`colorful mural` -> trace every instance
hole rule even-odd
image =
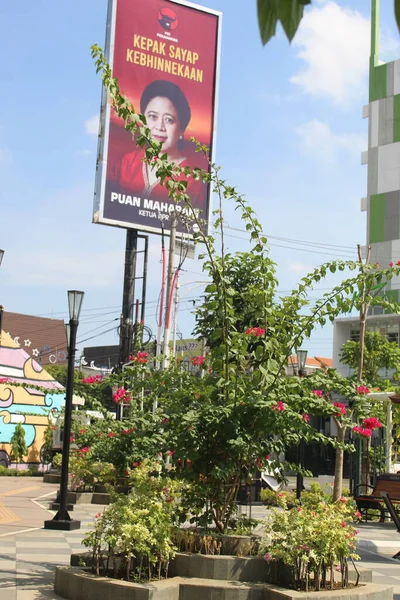
[[[1,332],[0,359],[0,450],[10,455],[11,451],[10,441],[17,423],[21,423],[25,431],[25,436],[28,453],[24,461],[30,463],[40,463],[40,453],[43,443],[44,433],[49,421],[49,415],[54,421],[62,409],[65,397],[64,393],[60,393],[64,388],[31,357],[5,332]],[[38,390],[33,387],[25,387],[30,385],[39,386],[43,389]],[[11,385],[14,383],[24,383],[24,387]]]

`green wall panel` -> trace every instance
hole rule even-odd
[[[371,66],[370,70],[369,91],[369,100],[370,102],[384,98],[387,96],[387,66],[388,65],[384,64],[376,67]]]
[[[393,127],[393,142],[399,142],[400,140],[400,94],[396,95],[394,95],[393,100],[393,120],[394,118]]]
[[[370,199],[369,220],[369,243],[375,243],[384,241],[384,218],[385,196],[384,194],[378,194],[374,195],[371,195]]]

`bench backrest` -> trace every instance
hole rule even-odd
[[[400,475],[394,474],[386,473],[378,476],[376,484],[372,493],[372,495],[380,496],[380,491],[386,491],[391,499],[396,498],[400,498]]]

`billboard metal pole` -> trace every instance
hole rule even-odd
[[[169,253],[168,259],[167,280],[166,297],[165,320],[163,347],[164,358],[163,363],[164,369],[168,363],[169,345],[171,326],[171,309],[172,297],[171,293],[174,267],[174,258],[176,246],[176,239],[177,219],[176,215],[173,211],[171,214],[171,221]]]

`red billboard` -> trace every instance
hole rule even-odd
[[[161,153],[167,154],[169,160],[181,166],[208,168],[207,159],[195,151],[195,144],[190,140],[192,136],[209,147],[212,159],[215,142],[218,65],[221,13],[185,2],[166,0],[110,0],[108,22],[107,56],[122,93],[128,97],[137,111],[144,115],[154,138],[162,144]],[[97,165],[93,222],[157,233],[163,228],[168,231],[172,210],[178,215],[177,233],[193,234],[186,208],[169,199],[167,189],[157,178],[154,168],[143,161],[144,150],[138,147],[133,136],[124,127],[124,123],[111,107],[104,91],[101,114],[101,126]],[[193,207],[199,211],[200,218],[208,223],[210,208],[210,186],[189,176],[187,191]]]

